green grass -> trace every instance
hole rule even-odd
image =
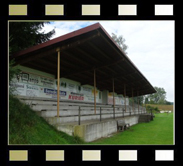
[[[173,145],[173,113],[168,114],[168,115],[165,113],[162,114],[155,114],[155,116],[154,120],[148,123],[140,123],[136,125],[130,127],[130,129],[123,131],[125,132],[120,132],[108,138],[101,139],[93,142],[89,144],[112,144],[131,145],[138,145],[136,144],[145,145],[151,144],[162,145]]]
[[[44,119],[40,117],[33,111],[31,109],[28,105],[24,104],[23,104],[16,98],[10,95],[9,100],[9,144],[83,144],[84,142],[78,137],[74,137],[70,136],[63,132],[58,131],[52,126],[47,123]]]

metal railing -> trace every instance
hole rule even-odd
[[[96,113],[90,114],[82,114],[82,111],[86,111],[86,107],[92,107],[90,106],[79,106],[78,111],[78,125],[82,124],[81,123],[81,117],[88,116],[98,116],[100,117],[95,119],[95,120],[99,119],[100,122],[105,119],[115,119],[115,118],[128,116],[144,114],[146,113],[146,111],[145,107],[139,106],[138,111],[133,111],[138,109],[134,107],[133,107],[129,105],[127,107],[126,105],[126,110],[125,110],[125,106],[121,106],[115,107],[115,111],[113,111],[113,106],[96,106],[96,108],[99,108],[99,111],[96,111],[100,113],[98,113],[94,114]],[[107,118],[103,118],[102,120],[102,116],[107,115],[111,115],[113,114],[112,118],[111,116]],[[90,109],[90,111],[93,110],[94,112],[94,108]],[[105,113],[101,113],[103,112],[105,111]],[[110,111],[108,110],[111,109]]]

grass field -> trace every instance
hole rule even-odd
[[[161,114],[155,114],[156,118],[155,116],[154,120],[148,123],[140,123],[136,125],[130,127],[130,129],[123,131],[125,132],[120,132],[108,138],[101,139],[93,142],[90,144],[105,144],[110,145],[108,144],[114,145],[112,144],[132,145],[139,145],[137,144],[143,145],[147,145],[151,144],[156,145],[173,145],[173,113],[168,114],[168,115],[165,113]]]

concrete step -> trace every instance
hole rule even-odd
[[[53,105],[51,104],[57,105],[57,101],[51,101],[47,100],[49,101],[45,100],[46,101],[42,100],[27,100],[21,99],[21,101],[27,104],[32,105],[40,105],[38,104],[42,105],[40,104],[45,105],[45,104],[48,105]],[[60,101],[60,105],[79,105],[77,106],[82,105],[90,105],[93,103],[88,104],[90,103],[84,103],[80,102],[82,103],[67,102]]]
[[[26,98],[19,98],[20,100],[24,102],[24,103],[37,105],[38,104],[48,104],[46,105],[51,104],[57,104],[57,100],[55,99],[48,99],[42,98],[38,99],[30,98],[32,99]],[[67,101],[69,100],[65,101],[61,100],[60,103],[60,105],[79,105],[77,106],[82,105],[87,105],[85,106],[90,105],[94,105],[94,103],[92,102],[72,101]],[[98,107],[99,106],[107,106],[109,105],[105,105],[101,103],[96,103]]]
[[[70,122],[74,123],[74,122],[78,124],[79,124],[79,120],[78,116],[72,116],[70,117],[49,117],[45,118],[48,123],[52,125],[57,125],[67,123],[72,123]],[[80,117],[80,124],[84,123],[86,121],[96,121],[100,122],[100,117],[99,115],[95,115],[91,116],[92,115],[88,115]],[[102,121],[106,119],[113,119],[113,115],[109,114],[108,115],[102,116]]]
[[[73,122],[78,122],[79,120],[78,112],[77,111],[73,112],[69,111],[70,112],[65,111],[67,112],[60,111],[60,117],[55,117],[57,116],[57,112],[55,111],[49,111],[51,112],[45,111],[41,111],[41,116],[46,119],[49,123],[53,125],[58,124]],[[91,114],[90,115],[88,111],[85,111],[80,117],[80,122],[82,123],[83,121],[90,120],[100,120],[100,114],[98,110],[95,115],[92,110]],[[114,117],[113,112],[109,112],[107,111],[101,115],[101,119],[104,120],[109,118],[113,119]],[[115,117],[116,118],[123,117],[123,116],[120,112],[116,112]],[[124,116],[124,117],[128,117],[135,116],[133,115],[130,116],[129,113],[125,113]]]
[[[80,106],[81,111],[82,110],[94,110],[94,106],[92,105],[80,105],[82,106],[76,105],[72,105],[60,104],[59,108],[63,110],[67,109],[70,110],[78,110]],[[57,109],[57,105],[55,104],[49,104],[45,103],[47,104],[33,104],[29,106],[34,110],[39,111],[43,110],[56,109]],[[101,107],[102,110],[106,110],[110,111],[113,110],[113,107],[108,106],[104,106],[103,104],[103,106],[98,106],[95,108],[99,110],[100,108]],[[124,108],[118,107],[114,109],[117,111],[122,111],[123,109]],[[137,112],[139,111],[134,111]]]
[[[66,103],[62,103],[59,105],[60,109],[68,109],[70,110],[77,109],[78,111],[79,107],[83,110],[83,109],[85,110],[89,110],[94,109],[94,106],[92,105],[73,105],[75,104],[71,105],[72,104],[68,105]],[[57,109],[57,104],[52,104],[54,103],[50,104],[49,103],[41,104],[35,104],[31,103],[33,104],[29,104],[32,109],[38,111],[49,109]],[[109,106],[101,105],[97,105],[97,109],[100,109],[101,106],[102,108],[103,109],[113,110],[113,108]],[[122,108],[116,108],[116,110],[121,110],[122,112]]]
[[[75,116],[79,114],[79,111],[77,110],[71,110],[73,111],[68,110],[62,111],[64,110],[60,110],[59,113],[60,116]],[[41,111],[41,116],[44,117],[53,117],[57,116],[57,110],[48,110],[46,111]],[[80,115],[82,116],[83,115],[92,115],[94,114],[94,110],[82,110],[84,111],[80,111]],[[112,110],[110,111],[106,110],[102,110],[101,113],[102,115],[107,114],[112,114],[113,116],[113,112]],[[123,113],[121,111],[117,111],[114,113],[118,116],[123,116]],[[130,113],[129,112],[125,112],[124,115],[125,116],[126,116],[130,115]],[[98,108],[96,111],[96,114],[100,114],[100,110]],[[135,114],[131,114],[132,115],[133,115]]]
[[[48,123],[50,123],[52,125],[67,123],[72,122],[77,122],[77,124],[79,120],[78,116],[72,116],[68,117],[68,116],[66,117],[44,117]],[[87,116],[81,116],[80,119],[80,123],[82,123],[82,121],[91,120],[98,120],[100,119],[99,115],[92,115],[94,116],[89,115]],[[108,117],[113,117],[110,115],[108,115]]]
[[[47,105],[40,104],[38,105],[32,105],[31,108],[36,111],[47,110],[56,110],[57,109],[57,105],[49,105],[45,104]],[[60,110],[78,110],[79,108],[79,106],[71,106],[65,105],[61,105],[59,106]]]

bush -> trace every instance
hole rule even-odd
[[[159,112],[161,111],[157,108],[159,107],[155,107],[148,105],[146,108],[147,111],[150,112],[151,112],[151,111],[155,113]]]
[[[159,112],[160,112],[160,111],[157,106],[156,108],[155,106],[154,111]]]

